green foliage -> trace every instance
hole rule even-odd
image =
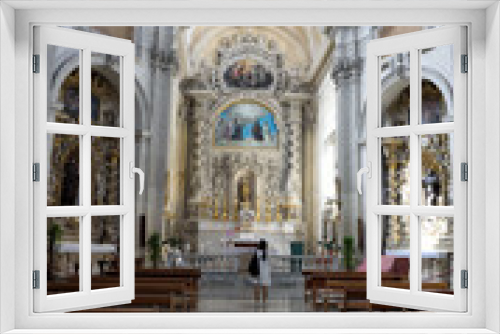
[[[181,246],[182,242],[183,241],[179,238],[173,237],[169,237],[166,241],[169,246],[173,248],[177,248]]]
[[[153,233],[149,238],[147,243],[149,248],[149,253],[150,259],[153,263],[154,267],[156,268],[158,267],[158,263],[161,257],[161,238],[159,233]]]
[[[344,268],[348,270],[353,270],[355,266],[354,261],[354,238],[351,236],[345,236],[343,240],[343,244],[342,251]]]
[[[63,232],[61,226],[58,224],[54,224],[56,223],[52,224],[51,224],[49,228],[49,242],[52,244],[54,244],[61,241]]]

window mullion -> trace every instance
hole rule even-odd
[[[96,136],[102,137],[121,138],[125,137],[130,134],[128,133],[131,131],[122,128],[118,128],[102,126],[91,126],[89,130],[91,134],[91,135]]]
[[[413,294],[418,291],[420,278],[419,243],[419,220],[413,211],[418,205],[418,200],[420,191],[419,187],[420,173],[420,162],[419,136],[412,131],[417,127],[420,113],[420,77],[419,54],[417,49],[410,50],[410,125],[412,129],[410,136],[410,205],[411,209],[410,220],[410,290]]]
[[[450,217],[454,217],[455,213],[454,210],[455,212],[454,206],[418,206],[414,208],[412,208],[412,213],[418,215],[419,217],[426,216],[431,216]]]
[[[47,217],[80,217],[88,213],[89,209],[83,206],[48,206],[46,209],[46,213]]]
[[[82,205],[89,210],[82,218],[82,238],[81,247],[82,265],[80,269],[80,278],[84,292],[90,293],[91,289],[91,276],[92,272],[91,263],[91,217],[90,213],[91,199],[91,136],[90,132],[91,120],[91,52],[88,48],[82,50],[82,66],[81,70],[82,76],[81,88],[82,94],[82,123],[85,128],[85,133],[82,137],[82,165],[83,173],[81,173],[82,195]]]
[[[75,135],[81,135],[85,134],[87,130],[84,126],[77,124],[58,123],[52,122],[47,122],[46,129],[48,134],[52,133],[56,134]]]
[[[412,127],[412,132],[419,135],[441,134],[446,133],[450,133],[454,132],[454,122],[447,122],[443,123],[439,123],[425,124],[416,125]]]
[[[373,134],[378,138],[391,137],[408,136],[411,132],[411,127],[409,126],[395,126],[391,127],[380,127],[373,130]]]
[[[122,215],[127,214],[130,210],[130,208],[124,205],[94,205],[90,207],[90,213],[95,216],[103,216]]]
[[[81,255],[82,263],[79,274],[82,290],[87,293],[90,293],[91,289],[91,276],[92,272],[91,263],[91,218],[90,214],[86,214],[86,215],[82,217],[82,241],[80,245],[81,251]]]
[[[82,69],[81,71],[82,75],[82,81],[81,86],[82,96],[83,124],[85,128],[85,133],[82,137],[82,164],[83,170],[81,183],[83,188],[82,205],[89,208],[91,204],[91,134],[90,132],[91,120],[91,52],[88,48],[83,50]]]

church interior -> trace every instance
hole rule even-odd
[[[402,308],[372,304],[366,300],[366,197],[356,191],[356,172],[366,164],[366,46],[371,40],[427,29],[432,27],[388,26],[192,26],[78,27],[67,28],[131,40],[135,46],[135,162],[146,174],[144,195],[135,197],[135,245],[136,299],[129,304],[82,311],[87,312],[301,312],[412,311]],[[78,291],[79,252],[78,219],[49,217],[47,227],[47,267],[48,293],[54,294]],[[79,110],[79,61],[74,50],[50,46],[48,121],[78,124]],[[48,206],[65,206],[79,204],[79,137],[59,134],[48,136]],[[422,238],[425,256],[422,260],[424,287],[444,294],[453,291],[453,218],[426,217]],[[439,206],[453,205],[453,134],[441,134],[422,137],[422,202]],[[423,56],[434,60],[424,69],[422,117],[425,123],[453,121],[453,73],[450,69],[451,50],[445,46],[426,50]],[[92,217],[92,289],[120,285],[120,222],[117,216]],[[92,123],[100,126],[118,126],[120,115],[120,63],[116,56],[92,53]],[[381,67],[382,123],[386,126],[409,125],[409,53],[384,56]],[[120,139],[103,137],[92,140],[92,205],[117,205],[121,196]],[[382,139],[382,204],[409,204],[409,141],[404,136]],[[388,282],[409,290],[409,222],[406,216],[384,216],[381,259]],[[267,302],[255,302],[248,271],[250,259],[260,241],[265,239],[272,278]]]

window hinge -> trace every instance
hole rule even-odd
[[[468,287],[468,271],[466,270],[462,270],[461,273],[461,288],[463,289],[467,289]]]
[[[36,54],[34,54],[33,57],[33,65],[32,63],[33,69],[33,73],[39,73],[40,71],[40,55]]]
[[[38,163],[34,163],[32,173],[33,173],[32,177],[33,181],[38,182],[40,181],[40,164]]]
[[[461,181],[468,181],[468,164],[466,163],[461,163]]]
[[[468,73],[468,56],[466,55],[461,55],[461,73]]]
[[[33,282],[33,289],[40,289],[40,271],[38,270],[34,270],[33,273],[33,278],[32,276]]]

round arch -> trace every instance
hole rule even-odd
[[[441,68],[426,65],[422,67],[421,72],[422,81],[426,80],[435,85],[443,96],[446,107],[446,111],[453,111],[453,83],[448,79],[452,78],[452,74],[448,73]],[[381,84],[381,90],[384,96],[384,100],[387,101],[387,106],[390,105],[405,88],[409,87],[410,83],[409,76],[409,68],[403,69],[404,76],[402,78],[396,67],[391,67],[387,72],[383,73]]]

